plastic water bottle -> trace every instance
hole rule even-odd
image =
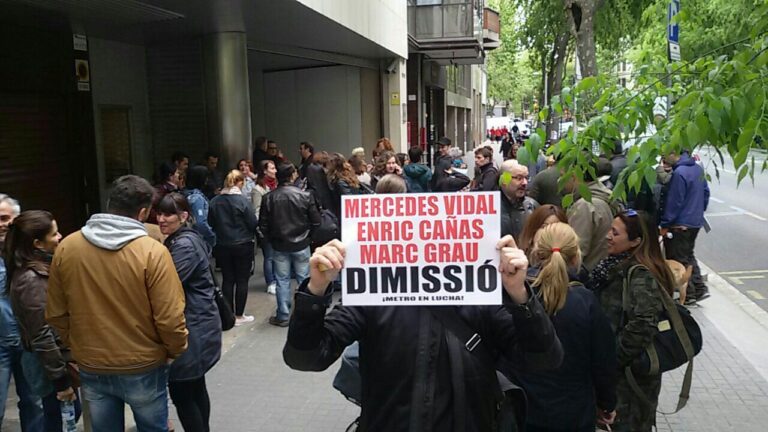
[[[70,401],[61,401],[60,405],[62,420],[62,432],[77,432],[76,421],[76,415],[74,402]]]

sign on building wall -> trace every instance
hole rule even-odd
[[[391,194],[342,196],[342,239],[347,249],[344,268],[342,272],[342,302],[346,306],[439,305],[486,305],[501,304],[502,298],[501,278],[498,272],[499,252],[494,248],[500,237],[500,192],[476,192],[452,194]]]
[[[390,97],[390,105],[395,106],[396,106],[400,105],[400,93],[398,92],[391,92]]]

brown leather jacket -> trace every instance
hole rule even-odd
[[[60,338],[51,326],[45,321],[46,292],[48,281],[47,265],[40,264],[34,268],[21,269],[15,272],[10,285],[9,296],[13,310],[18,322],[22,341],[25,349],[37,354],[48,379],[52,382],[56,391],[63,391],[71,385],[67,369],[67,361],[71,359],[69,351],[64,348]]]

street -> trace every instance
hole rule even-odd
[[[761,248],[768,243],[768,174],[756,173],[754,187],[748,176],[737,189],[736,185],[737,175],[730,158],[726,158],[726,167],[720,170],[720,180],[716,180],[711,160],[719,158],[716,154],[708,155],[705,149],[699,152],[703,164],[713,178],[710,184],[711,198],[706,215],[713,230],[707,234],[702,230],[697,239],[696,254],[697,258],[723,277],[732,285],[768,312],[768,259]],[[765,152],[754,151],[755,164],[758,171],[767,156]]]

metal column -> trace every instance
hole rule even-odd
[[[220,152],[221,160],[219,165],[224,173],[234,167],[238,160],[251,158],[251,121],[246,34],[242,32],[222,32],[205,35],[203,39],[203,51],[204,73],[209,145],[212,149]]]

